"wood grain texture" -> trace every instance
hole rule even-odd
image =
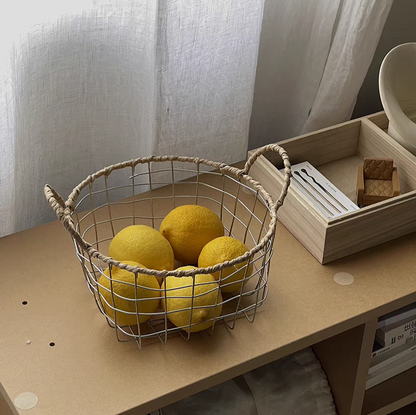
[[[416,366],[410,369],[381,383],[366,391],[363,405],[362,414],[365,415],[381,415],[388,414],[416,400]]]
[[[402,193],[416,190],[416,157],[399,144],[391,137],[372,122],[367,119],[362,119],[362,123],[360,131],[360,136],[357,153],[361,158],[368,157],[385,157],[392,158],[396,167],[398,168]]]
[[[365,188],[364,178],[363,165],[360,165],[358,169],[357,178],[357,190],[356,188],[357,194],[357,200],[356,202],[359,207],[363,204],[363,199]]]
[[[300,192],[294,187],[290,187],[283,206],[279,209],[278,216],[280,222],[289,229],[294,236],[304,245],[319,262],[322,262],[325,238],[326,234],[327,220],[314,208],[308,202]],[[283,183],[283,176],[266,157],[261,156],[252,167],[250,171],[250,175],[261,182],[264,187],[275,199],[279,196]]]
[[[382,111],[362,118],[367,119],[373,123],[378,127],[383,130],[387,130],[389,122],[389,121],[384,111]]]
[[[363,160],[355,155],[350,157],[349,157],[326,164],[318,167],[317,170],[326,177],[351,200],[355,203],[356,201],[356,180],[352,179],[357,177],[358,166],[363,164]]]
[[[392,178],[393,194],[395,197],[399,195],[400,195],[401,191],[400,186],[400,182],[397,168],[396,167],[393,169]]]
[[[396,199],[390,199],[390,203],[381,202],[370,206],[375,208],[367,212],[364,207],[355,215],[347,216],[338,222],[334,220],[329,223],[327,229],[323,259],[323,263],[325,264],[348,255],[355,253],[416,231],[416,195],[412,193]]]
[[[367,323],[333,337],[317,344],[313,348],[328,378],[339,415],[360,415],[365,389],[372,347],[374,339],[377,321],[378,320],[374,319]]]
[[[287,152],[290,158],[292,164],[308,161],[315,167],[354,155],[357,149],[360,126],[360,120],[353,120],[336,126],[327,128],[290,139],[278,142]],[[279,168],[282,167],[280,157],[275,153],[269,153],[266,157]]]

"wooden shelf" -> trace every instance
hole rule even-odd
[[[401,408],[415,401],[416,401],[416,367],[414,367],[380,384],[373,387],[365,392],[362,414],[365,415],[380,415],[389,414],[393,411]]]
[[[0,295],[0,315],[11,317],[3,319],[0,340],[0,392],[12,401],[21,392],[34,392],[39,398],[39,404],[29,411],[31,415],[113,414],[117,413],[144,414],[230,379],[301,349],[370,322],[375,318],[416,301],[416,255],[416,234],[412,234],[327,265],[323,266],[279,223],[274,244],[275,251],[270,268],[268,299],[258,311],[254,325],[241,318],[233,332],[220,324],[214,334],[197,333],[187,342],[179,336],[170,339],[166,345],[157,342],[147,345],[139,352],[135,343],[119,343],[98,310],[85,282],[71,239],[60,223],[56,221],[0,239],[1,284]],[[339,272],[349,272],[356,279],[351,286],[339,286],[332,277]],[[410,381],[399,387],[407,390],[389,393],[386,405],[410,393]],[[366,395],[366,414],[377,409],[375,397],[370,390]],[[356,338],[354,359],[356,365],[360,355],[364,356]],[[364,333],[361,328],[352,333]],[[345,407],[354,407],[345,401]],[[154,192],[164,192],[162,187]]]
[[[413,402],[413,403],[406,406],[390,414],[393,415],[412,415],[416,414],[416,402]]]
[[[376,329],[377,319],[374,319],[369,322],[330,338],[313,346],[315,353],[319,359],[329,381],[336,406],[338,415],[360,415],[364,397],[365,387],[370,361],[370,355]]]

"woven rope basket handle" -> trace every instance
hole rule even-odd
[[[246,162],[243,170],[244,174],[249,174],[250,169],[257,159],[264,154],[271,151],[279,153],[284,165],[284,183],[279,197],[272,208],[275,212],[282,205],[286,196],[290,185],[291,171],[291,165],[288,156],[286,152],[283,148],[276,144],[270,144],[262,147],[256,150],[255,151]]]
[[[83,249],[87,250],[92,247],[84,241],[79,233],[75,228],[74,223],[72,219],[69,207],[67,207],[63,199],[50,185],[46,184],[44,188],[44,193],[48,202],[53,210],[55,211],[56,215],[63,225]]]
[[[210,166],[217,168],[222,172],[232,173],[236,176],[244,175],[248,175],[251,167],[257,159],[263,154],[270,151],[278,152],[283,161],[285,169],[284,182],[281,193],[277,201],[274,201],[270,195],[266,192],[261,183],[250,178],[251,183],[256,190],[260,191],[265,198],[270,209],[271,219],[268,232],[258,244],[253,248],[240,257],[225,263],[227,266],[231,266],[244,260],[246,260],[260,250],[274,234],[277,218],[277,211],[282,204],[287,194],[288,188],[290,184],[291,170],[289,159],[284,149],[276,144],[270,144],[256,150],[247,161],[243,170],[230,166],[224,164],[196,158],[171,156],[152,157],[133,160],[105,168],[90,176],[74,189],[67,202],[48,184],[44,186],[44,193],[48,202],[63,225],[82,249],[88,252],[92,257],[96,257],[108,264],[133,272],[138,272],[161,277],[172,275],[174,271],[160,271],[149,269],[145,269],[135,266],[124,264],[102,254],[83,239],[80,234],[76,229],[71,213],[75,206],[74,198],[86,184],[91,183],[95,178],[109,173],[113,170],[123,168],[127,166],[135,165],[140,162],[175,160],[189,162],[202,162]],[[208,268],[176,272],[174,276],[186,276],[195,275],[196,270],[202,273],[210,273],[218,271],[225,265],[222,263]]]

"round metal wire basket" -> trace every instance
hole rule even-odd
[[[239,317],[245,317],[249,322],[253,322],[258,308],[266,300],[269,269],[277,223],[277,211],[282,205],[288,190],[291,172],[289,159],[284,149],[274,143],[256,150],[241,169],[221,163],[193,157],[165,156],[154,156],[135,159],[107,167],[89,176],[74,188],[66,201],[50,186],[46,185],[44,191],[50,205],[73,239],[76,252],[89,288],[101,313],[105,316],[110,327],[114,328],[119,341],[136,341],[139,347],[155,338],[165,343],[172,334],[179,332],[184,338],[189,339],[194,327],[192,316],[197,308],[222,307],[221,314],[214,312],[211,326],[205,330],[210,335],[221,320],[230,330],[234,328]],[[110,243],[115,234],[126,226],[142,224],[158,229],[163,218],[175,207],[190,204],[203,205],[217,214],[223,223],[225,235],[236,238],[245,243],[248,249],[244,255],[208,268],[199,268],[187,270],[157,270],[132,266],[118,261],[106,255]],[[137,296],[138,289],[157,291],[159,298],[166,301],[168,290],[165,283],[158,290],[138,285],[138,274],[152,275],[164,281],[167,277],[192,277],[192,297],[187,299],[189,307],[179,310],[189,315],[189,322],[181,326],[173,326],[168,315],[173,312],[160,307],[153,313],[143,313],[143,302],[151,299]],[[258,157],[269,151],[279,152],[284,166],[284,183],[279,199],[275,201],[259,182],[254,180],[249,174],[250,168]],[[194,304],[195,286],[195,275],[219,272],[219,280],[212,289],[218,293],[216,303],[198,307]],[[113,278],[114,266],[134,274],[134,298],[124,298],[113,289]],[[223,270],[234,266],[237,272],[245,270],[240,289],[220,295],[220,291],[234,272],[223,278]],[[137,324],[124,326],[117,321],[118,313],[135,315]],[[134,304],[133,312],[115,307],[117,296]],[[110,280],[110,288],[103,287],[99,280],[101,275]],[[102,294],[103,288],[111,292],[111,301],[106,300]],[[169,298],[185,298],[171,292]],[[130,283],[117,281],[120,285]],[[144,316],[147,321],[140,324]],[[107,275],[103,272],[108,267]]]

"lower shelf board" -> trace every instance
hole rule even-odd
[[[416,367],[414,367],[373,387],[365,392],[362,414],[365,415],[381,415],[388,414],[415,401],[416,401]]]
[[[412,415],[416,414],[416,402],[413,403],[402,408],[394,412],[390,414],[392,415]]]

